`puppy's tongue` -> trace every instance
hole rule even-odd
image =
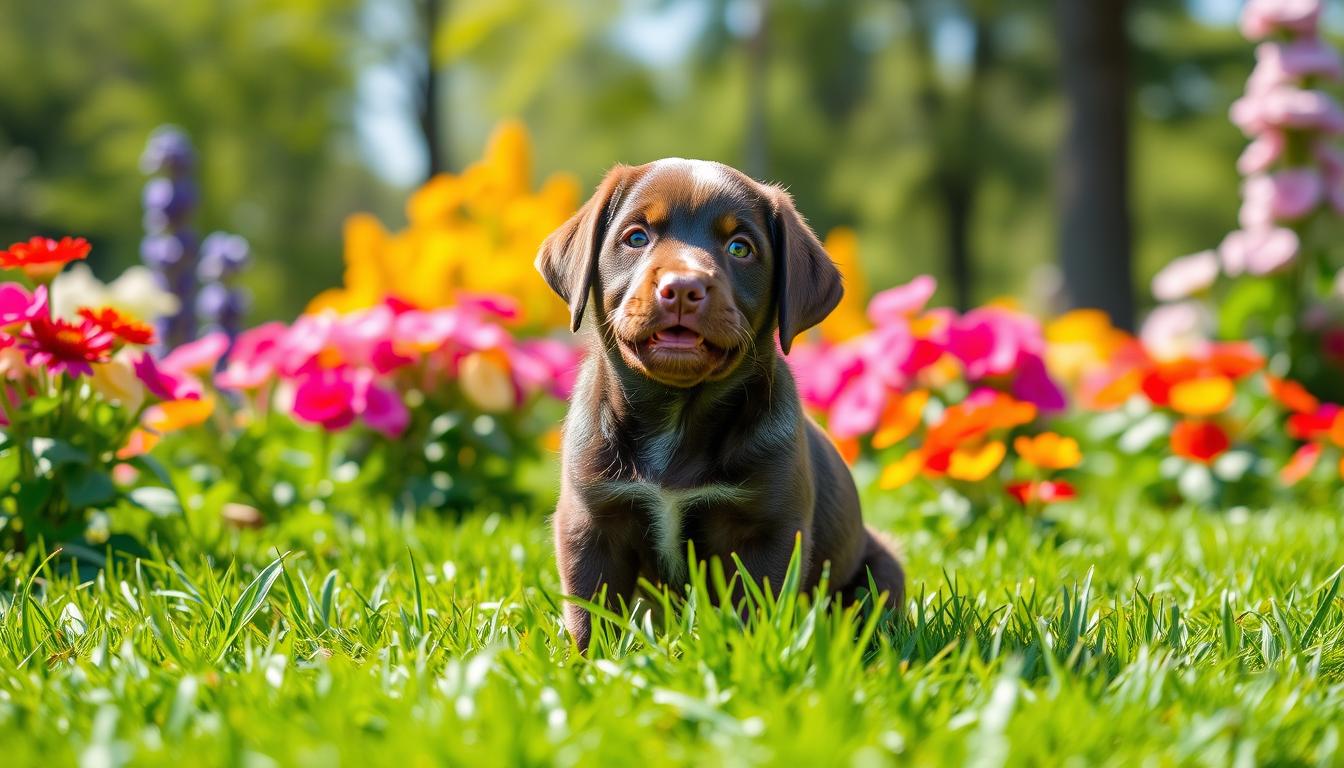
[[[660,330],[654,334],[653,339],[659,346],[677,348],[694,348],[700,345],[702,338],[699,334],[681,326]]]

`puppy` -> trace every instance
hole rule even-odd
[[[669,158],[640,166],[616,166],[589,201],[542,244],[535,264],[550,286],[569,304],[575,333],[587,314],[592,340],[564,427],[561,492],[553,524],[559,569],[565,593],[594,599],[605,585],[607,605],[632,604],[639,578],[679,587],[687,580],[687,541],[694,542],[697,557],[720,557],[731,579],[736,553],[750,576],[780,586],[800,533],[805,590],[817,585],[826,562],[837,593],[848,599],[871,578],[899,606],[905,581],[897,558],[877,534],[864,526],[854,480],[834,446],[804,412],[784,357],[796,335],[821,322],[843,295],[840,274],[786,192],[717,163]],[[565,607],[566,626],[581,649],[590,641],[591,616],[572,602]]]

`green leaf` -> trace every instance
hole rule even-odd
[[[127,499],[132,503],[158,517],[163,518],[180,515],[184,512],[176,493],[170,489],[156,486],[147,486],[134,489],[126,494]]]
[[[40,512],[45,506],[50,498],[53,486],[52,481],[46,477],[37,477],[28,479],[20,483],[15,497],[20,514],[32,514]]]
[[[60,482],[65,499],[72,508],[81,509],[103,505],[116,498],[116,489],[110,478],[103,472],[84,466],[76,465],[61,473]]]
[[[90,462],[88,454],[64,441],[57,439],[45,437],[35,437],[30,440],[30,450],[33,456],[38,460],[40,470],[47,474],[63,466],[74,465],[88,466]]]

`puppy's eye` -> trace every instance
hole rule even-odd
[[[626,245],[635,248],[641,248],[647,245],[649,241],[649,237],[645,231],[636,227],[630,231],[624,236],[623,241]]]
[[[742,259],[750,257],[753,252],[752,246],[745,239],[735,239],[727,246],[727,252],[735,258]]]

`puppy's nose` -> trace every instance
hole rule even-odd
[[[663,273],[657,284],[657,294],[660,305],[668,311],[683,315],[693,314],[699,310],[708,293],[707,280],[698,274],[681,272]]]

